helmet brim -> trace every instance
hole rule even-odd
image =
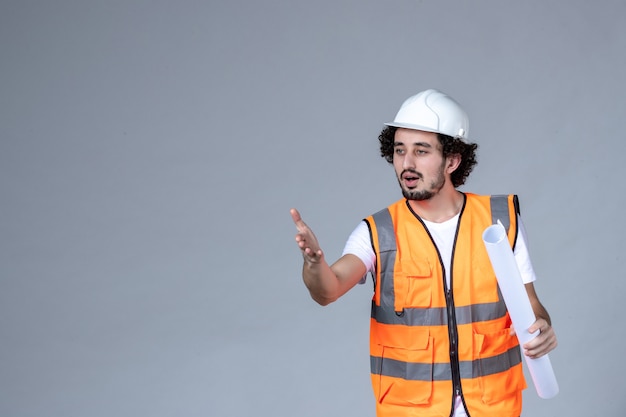
[[[407,123],[393,122],[387,122],[389,123],[384,123],[384,125],[392,127],[409,129],[442,134],[449,136],[451,136],[447,133],[443,132],[425,126]],[[456,135],[451,137],[457,138],[467,143],[468,138]]]

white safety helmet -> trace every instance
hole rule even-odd
[[[455,100],[444,94],[434,89],[428,89],[406,99],[397,114],[393,122],[385,123],[385,125],[395,127],[412,129],[445,134],[446,135],[466,141],[468,137],[469,123],[468,115]]]

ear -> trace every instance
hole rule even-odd
[[[449,174],[453,173],[459,166],[462,160],[462,158],[460,154],[450,154],[446,159],[446,172]]]

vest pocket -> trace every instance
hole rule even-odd
[[[520,351],[513,340],[509,328],[495,333],[474,335],[475,347],[479,358],[475,363],[478,368],[479,382],[482,393],[482,402],[488,404],[494,404],[518,394],[522,390],[526,388],[521,362]]]
[[[428,404],[432,396],[433,384],[433,342],[428,331],[421,331],[409,344],[409,349],[383,345],[379,345],[380,358],[372,370],[372,381],[375,394],[379,403],[406,406]]]
[[[415,261],[401,262],[402,270],[397,273],[396,284],[402,292],[397,295],[404,294],[400,299],[404,301],[403,307],[416,307],[420,308],[429,307],[432,305],[433,278],[434,279],[430,265],[426,262],[416,263]]]

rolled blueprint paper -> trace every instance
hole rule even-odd
[[[504,226],[499,222],[487,228],[483,234],[483,240],[496,276],[504,301],[510,315],[520,346],[533,339],[540,331],[531,334],[528,329],[536,320],[535,316],[512,250],[510,246]],[[539,397],[546,399],[552,398],[558,394],[559,389],[553,369],[548,354],[534,360],[524,355],[525,361]]]

